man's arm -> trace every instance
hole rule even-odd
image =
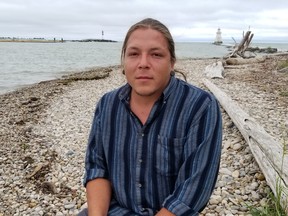
[[[213,97],[209,100],[204,100],[201,107],[197,110],[200,110],[197,119],[195,119],[190,129],[191,133],[187,136],[187,140],[184,147],[184,161],[179,171],[174,190],[165,200],[162,205],[164,208],[177,215],[197,215],[206,205],[213,191],[217,178],[221,156],[222,132],[222,121],[220,108],[216,99]]]
[[[88,208],[88,215],[91,216],[107,216],[107,215],[109,208],[111,199],[111,195],[112,191],[110,182],[106,179],[102,178],[98,178],[88,182],[86,186],[86,192]]]
[[[176,216],[176,215],[169,211],[165,208],[163,208],[154,216]]]

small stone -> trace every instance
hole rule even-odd
[[[223,175],[221,179],[222,181],[226,183],[226,184],[232,182],[230,181],[234,181],[233,180],[232,176],[227,175]]]
[[[42,211],[42,208],[39,206],[40,207],[36,207],[35,210],[37,213],[38,213]]]
[[[239,177],[240,174],[238,170],[234,170],[236,171],[232,172],[232,177],[236,178],[240,178]]]
[[[229,148],[230,148],[230,143],[226,142],[225,144],[224,142],[223,149],[225,150]]]
[[[233,150],[237,150],[236,151],[242,148],[242,145],[239,143],[233,145]]]
[[[256,190],[259,186],[260,185],[256,182],[252,182],[251,186],[250,184],[250,189],[252,190]]]
[[[260,199],[260,195],[254,191],[252,191],[251,190],[252,200],[257,201]]]
[[[28,204],[29,208],[33,208],[38,205],[37,204],[36,202],[35,202],[31,202]]]
[[[235,195],[236,194],[240,195],[241,193],[241,191],[236,189],[235,191]]]
[[[69,203],[65,205],[64,204],[64,208],[69,210],[74,208],[75,207],[75,203]]]
[[[221,196],[217,195],[212,195],[209,202],[211,205],[216,205],[220,203],[222,199]]]
[[[265,180],[265,176],[261,173],[256,173],[255,176],[258,180],[262,181]]]
[[[260,200],[260,204],[262,207],[267,206],[267,198],[264,198]]]
[[[76,153],[72,150],[69,150],[66,154],[67,156],[71,156],[75,154]]]
[[[248,200],[249,197],[247,195],[243,195],[242,198],[244,201]]]
[[[228,175],[231,175],[233,173],[227,168],[221,168],[219,171],[220,173]]]

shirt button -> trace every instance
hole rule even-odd
[[[142,163],[144,161],[141,159],[139,159],[139,163]]]
[[[142,184],[139,183],[138,186],[140,189],[142,186]]]

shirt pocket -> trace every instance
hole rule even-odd
[[[158,141],[156,151],[156,169],[157,173],[166,176],[173,176],[178,175],[179,170],[182,163],[183,163],[183,159],[182,155],[184,146],[186,141],[186,138],[171,138],[160,136],[158,136]]]

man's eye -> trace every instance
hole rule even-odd
[[[128,56],[137,56],[139,54],[135,52],[130,52],[132,53],[128,53]]]
[[[153,53],[152,55],[156,57],[162,57],[162,54],[158,53]]]

